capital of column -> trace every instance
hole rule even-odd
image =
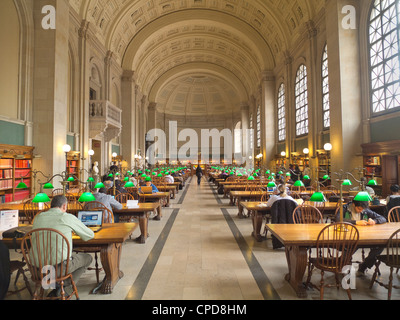
[[[134,83],[136,80],[136,75],[134,71],[130,70],[124,70],[122,75],[121,80],[124,82],[130,82]]]
[[[262,81],[262,82],[269,81],[275,81],[275,76],[273,72],[273,71],[266,70],[261,73],[260,77]]]

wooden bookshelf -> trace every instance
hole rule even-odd
[[[32,192],[32,177],[31,170],[33,162],[33,147],[29,147],[9,145],[0,144],[0,203],[7,203],[21,201],[29,197]],[[24,189],[18,189],[16,188],[22,180],[28,187]]]
[[[400,150],[400,141],[389,141],[385,142],[381,142],[362,145],[363,153],[363,166],[365,170],[364,173],[368,182],[373,176],[377,182],[378,186],[373,187],[377,195],[384,197],[390,195],[390,186],[393,184],[398,184],[400,180],[399,174],[400,174],[399,162]]]
[[[66,167],[67,177],[69,177],[72,175],[78,179],[79,180],[80,178],[80,152],[72,151],[67,154],[67,158]],[[78,181],[73,181],[75,182],[70,182],[69,187],[74,187],[79,185]]]
[[[318,178],[320,182],[324,181],[326,180],[322,178],[326,175],[331,176],[331,157],[330,152],[322,151],[318,151],[317,154],[317,161],[318,159],[317,165],[319,169],[318,174]],[[331,180],[329,180],[324,183],[326,186],[331,184]]]

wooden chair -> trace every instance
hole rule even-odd
[[[52,194],[52,196],[61,195],[65,194],[64,193],[64,190],[61,188],[57,188],[59,189],[53,189]]]
[[[78,300],[79,298],[78,291],[72,276],[73,275],[68,272],[70,260],[70,244],[67,238],[57,230],[44,228],[34,230],[27,233],[22,240],[21,249],[25,260],[29,268],[32,280],[35,284],[35,290],[33,296],[33,300],[43,300],[48,299],[53,300],[55,299],[70,300],[74,294]],[[43,267],[52,265],[55,269],[54,277],[55,276],[54,282],[59,284],[61,288],[61,297],[44,297],[45,292],[43,286],[43,280],[46,275],[42,273]],[[67,295],[64,289],[65,281],[71,281],[73,292]],[[60,253],[58,250],[52,251],[53,247],[63,248]]]
[[[352,257],[357,248],[359,237],[359,233],[355,225],[347,223],[335,223],[327,226],[322,229],[318,236],[316,244],[315,257],[310,257],[308,265],[308,275],[306,283],[306,286],[312,286],[316,288],[320,291],[320,299],[323,300],[324,294],[324,287],[336,286],[337,288],[341,287],[341,283],[339,280],[339,275],[341,274],[344,267],[351,264]],[[321,270],[321,276],[320,285],[318,286],[311,283],[312,272],[314,268]],[[336,282],[334,285],[324,283],[324,276],[325,272],[329,272],[334,273]],[[347,290],[348,297],[351,301],[351,291],[349,287]]]
[[[396,207],[391,208],[388,213],[388,222],[400,222],[400,206],[396,206]]]
[[[44,204],[44,207],[41,211],[39,208],[39,204],[35,203],[32,202],[32,199],[28,199],[24,204],[24,206],[23,208],[26,220],[28,223],[29,224],[33,224],[33,221],[36,215],[43,211],[47,211],[49,208],[49,204],[47,203]]]
[[[375,270],[370,283],[370,290],[375,282],[389,290],[388,291],[388,300],[391,300],[392,288],[400,289],[400,286],[393,285],[393,268],[400,269],[400,229],[392,234],[388,240],[386,248],[386,254],[384,254],[377,256],[377,260],[375,266]],[[389,267],[390,269],[389,279],[388,283],[384,283],[377,279],[377,274],[380,272],[379,269],[381,263],[383,263]]]
[[[126,204],[127,202],[127,200],[135,200],[134,196],[132,194],[128,193],[121,193],[116,196],[115,195],[115,200],[122,204]]]
[[[86,202],[83,208],[84,211],[99,211],[99,210],[103,211],[103,223],[113,223],[114,219],[113,212],[108,209],[103,203],[96,201]],[[100,255],[101,249],[102,248],[96,247],[87,247],[89,248],[84,248],[74,249],[75,252],[78,252],[93,253],[95,258],[95,268],[89,267],[88,270],[94,270],[96,273],[96,277],[97,283],[100,283],[100,272],[103,271],[103,268],[99,267],[98,258],[99,253]]]
[[[319,209],[313,206],[305,204],[302,205],[297,207],[296,207],[294,211],[293,212],[293,220],[295,224],[306,224],[321,223],[323,222],[323,218],[322,214],[319,210]]]

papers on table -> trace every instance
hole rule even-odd
[[[127,208],[138,208],[139,206],[138,204],[138,200],[127,200]]]

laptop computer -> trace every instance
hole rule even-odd
[[[82,211],[78,212],[78,218],[83,224],[89,228],[94,232],[98,232],[102,229],[103,219],[103,211]]]
[[[153,191],[152,187],[143,186],[142,188],[141,186],[141,192],[145,194],[152,194],[153,192]]]

